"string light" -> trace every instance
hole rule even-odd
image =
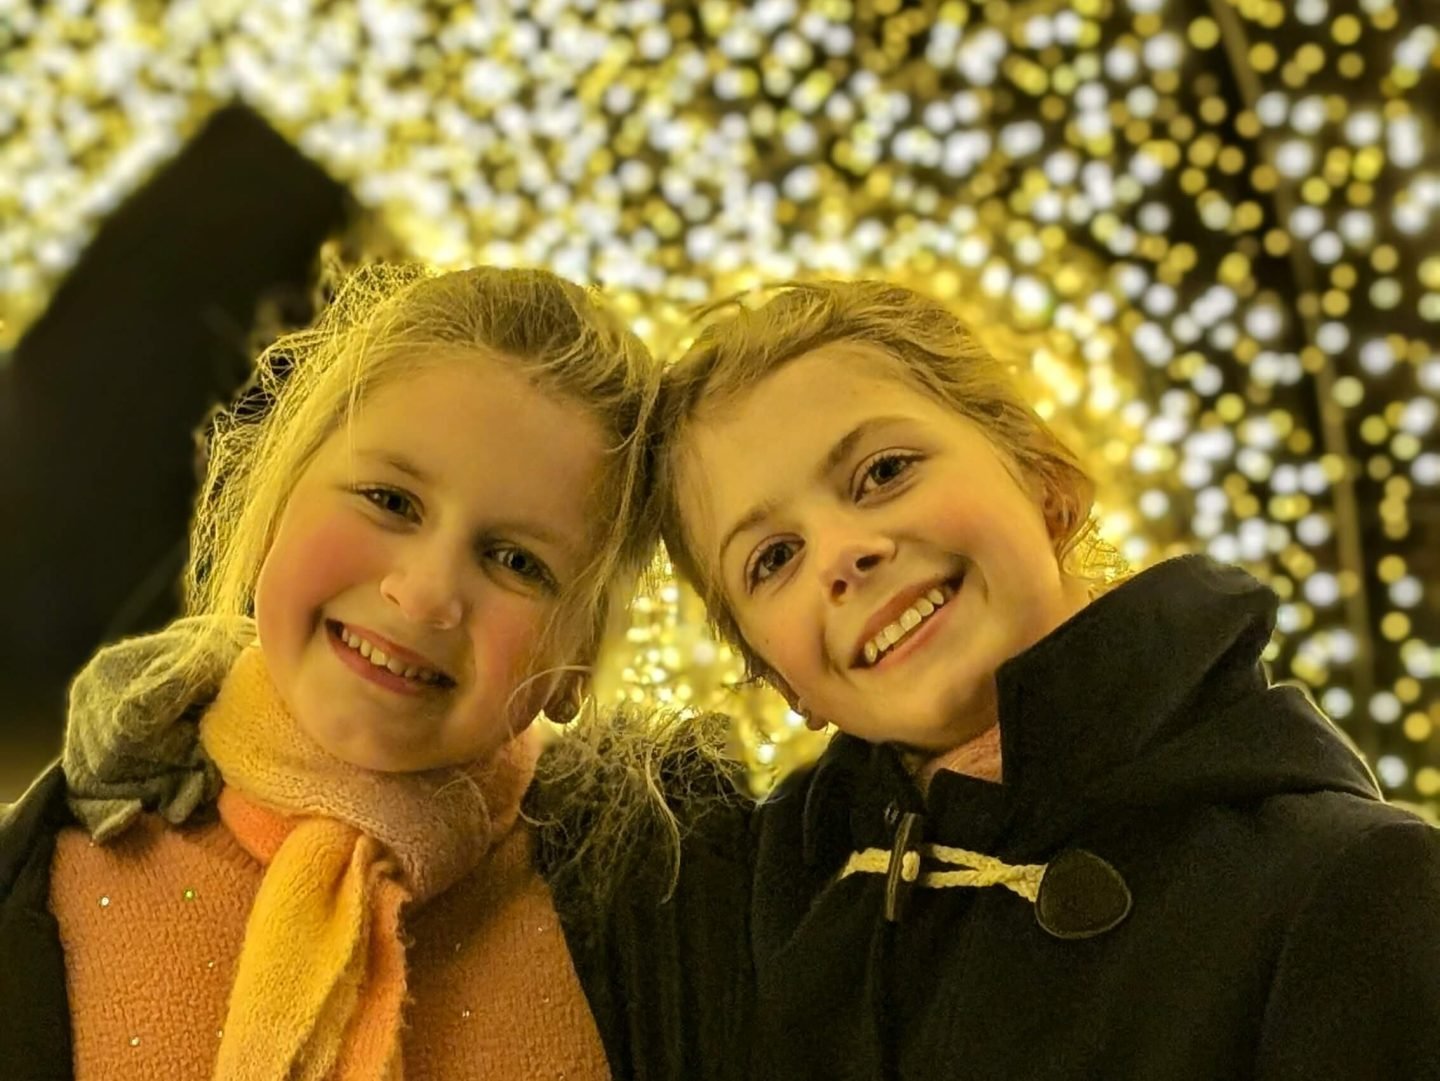
[[[747,5],[626,0],[520,3],[249,0],[65,0],[43,5],[0,1],[0,174],[16,180],[0,186],[0,348],[18,339],[100,222],[225,101],[242,98],[342,182],[415,254],[438,263],[536,263],[605,287],[658,350],[684,345],[692,304],[784,276],[886,274],[953,302],[1029,373],[1041,412],[1094,451],[1102,520],[1124,552],[1141,565],[1188,548],[1247,564],[1282,593],[1282,625],[1267,653],[1280,676],[1300,680],[1358,741],[1393,794],[1433,799],[1440,791],[1440,639],[1432,536],[1439,493],[1440,263],[1433,253],[1440,199],[1435,119],[1424,104],[1440,100],[1440,33],[1381,0],[1339,14],[1325,1],[1223,4],[1196,18],[1161,0],[1077,0],[1058,11],[996,1],[766,0]],[[708,636],[696,598],[668,584],[638,598],[628,638],[601,680],[604,695],[731,712],[760,782],[813,754],[818,740],[775,697],[744,683],[734,653]]]

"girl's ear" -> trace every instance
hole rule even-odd
[[[815,714],[801,701],[797,700],[792,707],[796,713],[802,717],[806,728],[811,731],[824,731],[828,726],[828,720]]]
[[[553,722],[560,725],[569,724],[578,717],[584,704],[583,679],[579,673],[566,673],[561,678],[543,708],[545,715]]]
[[[1012,455],[1002,452],[1002,458],[1011,477],[1024,492],[1033,506],[1040,510],[1049,535],[1054,539],[1060,527],[1063,511],[1063,501],[1059,498],[1053,479],[1042,470],[1018,460]]]
[[[1048,534],[1052,541],[1058,540],[1065,528],[1065,516],[1063,504],[1053,493],[1047,493],[1041,505],[1042,513],[1045,521]]]
[[[758,660],[752,658],[749,663],[747,679],[761,681],[772,687],[784,698],[791,710],[802,717],[807,728],[812,731],[822,731],[828,727],[829,722],[824,718],[815,715],[794,690],[778,674]]]
[[[1056,541],[1071,528],[1069,502],[1057,488],[1051,477],[1039,476],[1032,483],[1032,490],[1043,517],[1048,534],[1052,541]]]

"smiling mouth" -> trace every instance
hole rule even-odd
[[[878,665],[893,649],[909,640],[912,635],[929,621],[936,613],[953,599],[964,580],[964,574],[932,587],[919,597],[893,621],[862,645],[854,663],[855,667],[865,669]]]
[[[404,661],[387,654],[382,647],[337,621],[329,621],[330,632],[337,641],[375,669],[377,676],[382,672],[419,686],[447,689],[455,686],[455,681],[442,671]]]

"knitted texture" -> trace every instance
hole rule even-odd
[[[214,1075],[224,1081],[261,1081],[273,1077],[318,1081],[333,1076],[341,1081],[388,1081],[398,1077],[401,1006],[405,992],[404,949],[399,940],[399,908],[409,898],[377,842],[341,822],[326,818],[288,819],[251,802],[234,788],[226,788],[219,797],[222,819],[242,844],[268,867],[250,911]]]
[[[138,1077],[159,1075],[247,1079],[398,1078],[411,1050],[401,1051],[401,1023],[408,984],[401,933],[401,906],[437,896],[480,866],[503,866],[507,888],[486,898],[509,918],[481,925],[479,943],[449,934],[452,954],[469,955],[474,977],[500,958],[504,1001],[531,978],[570,1005],[567,1033],[541,1040],[532,1051],[576,1068],[597,1060],[605,1076],[597,1038],[545,889],[525,852],[519,864],[486,853],[514,830],[520,798],[533,772],[537,747],[529,737],[512,740],[483,768],[386,775],[357,769],[328,755],[299,731],[270,684],[258,647],[243,651],[200,724],[201,742],[228,784],[219,801],[225,826],[166,831],[147,815],[144,827],[107,848],[94,846],[77,831],[66,831],[57,850],[52,901],[66,946],[78,1069],[94,1066],[93,1076],[117,1076],[114,1050],[123,1045]],[[174,978],[197,948],[203,953],[208,993],[228,992],[228,1009],[178,1009],[173,996],[194,994]],[[514,1037],[531,1020],[548,1030],[543,1010],[502,1024],[505,1036],[488,1058],[528,1046]],[[439,1053],[415,1052],[445,1076],[458,1076],[452,1056],[459,1046],[451,1039]],[[476,986],[465,1021],[481,1006],[496,1015],[491,989]],[[128,898],[128,920],[113,919],[122,894]],[[413,1009],[404,1016],[426,1044]],[[552,929],[536,937],[519,930],[532,925]],[[146,1048],[159,1048],[160,1059],[146,1066]],[[448,980],[436,987],[452,993],[466,986]],[[151,912],[165,925],[150,928]]]
[[[513,822],[538,757],[539,742],[528,733],[510,741],[486,761],[470,769],[448,768],[416,773],[386,773],[360,769],[328,754],[299,730],[271,683],[259,647],[244,649],[200,723],[201,742],[226,782],[256,801],[288,814],[333,818],[380,842],[397,863],[402,883],[417,901],[436,895],[464,875]]]
[[[56,918],[64,951],[76,1081],[147,1081],[158,1078],[212,1079],[229,993],[250,907],[264,871],[219,823],[184,829],[168,828],[160,817],[146,814],[110,845],[96,845],[80,827],[60,832],[52,867],[50,906]]]
[[[299,729],[270,681],[260,647],[243,650],[200,724],[200,741],[237,797],[303,818],[263,820],[256,814],[228,823],[240,842],[269,867],[250,914],[215,1072],[218,1081],[263,1081],[275,1078],[393,1081],[399,1074],[400,1005],[405,993],[403,949],[398,940],[398,910],[405,901],[435,896],[476,865],[498,834],[512,823],[538,754],[534,738],[511,739],[485,766],[470,773],[455,769],[393,774],[360,769],[329,755]]]
[[[227,1005],[249,912],[265,871],[220,823],[176,829],[148,814],[113,845],[97,846],[78,827],[61,832],[53,870],[51,906],[59,922],[72,1015],[76,1081],[210,1081],[213,1077]],[[487,1081],[564,1076],[569,1081],[598,1081],[609,1077],[602,1046],[568,953],[548,889],[533,867],[531,831],[520,822],[470,875],[430,903],[405,912],[409,990],[402,1039],[405,1081]]]
[[[983,732],[965,743],[921,763],[916,771],[916,781],[926,789],[934,776],[944,770],[956,772],[982,780],[999,783],[1002,779],[1003,768],[999,725],[992,725]]]
[[[100,650],[75,677],[69,689],[68,717],[62,758],[71,810],[97,840],[105,842],[123,832],[145,809],[156,811],[173,823],[183,822],[199,807],[213,802],[220,788],[220,776],[200,746],[192,706],[212,700],[239,652],[256,637],[252,620],[191,617],[177,620],[158,632],[126,639]]]

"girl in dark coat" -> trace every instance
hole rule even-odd
[[[752,938],[759,981],[754,1077],[786,1080],[856,1078],[1194,1079],[1440,1078],[1440,836],[1418,818],[1383,803],[1367,767],[1299,689],[1269,685],[1260,660],[1275,620],[1276,597],[1247,574],[1195,556],[1171,560],[1115,585],[1091,532],[1092,485],[1081,466],[1022,398],[1010,373],[942,306],[899,287],[858,281],[789,286],[762,307],[712,324],[667,376],[659,421],[666,544],[675,563],[706,595],[716,622],[810,723],[840,729],[817,765],[785,779],[758,814]]]

